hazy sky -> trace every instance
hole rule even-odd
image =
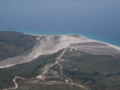
[[[26,28],[26,30],[31,29],[33,29],[38,32],[38,29],[40,32],[59,33],[98,33],[107,35],[107,34],[111,35],[109,34],[115,35],[116,33],[120,33],[120,0],[0,0],[0,27],[5,26],[13,26],[19,28]],[[114,34],[113,32],[114,30]]]

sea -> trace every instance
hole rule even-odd
[[[120,46],[120,0],[0,0],[0,31],[15,31],[27,33],[38,34],[56,35],[65,34],[73,34],[82,35],[89,38],[109,43],[118,46]]]

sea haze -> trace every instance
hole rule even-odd
[[[119,41],[120,35],[120,4],[120,0],[0,0],[0,30],[13,30],[30,33],[43,34],[81,34],[88,37],[95,39],[100,40],[114,44],[120,46],[120,39]]]

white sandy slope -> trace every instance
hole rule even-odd
[[[94,54],[98,54],[102,55],[100,54],[109,55],[119,55],[120,53],[120,48],[116,46],[108,44],[109,43],[105,43],[98,41],[89,39],[82,36],[70,35],[57,35],[59,36],[50,35],[52,36],[48,35],[37,35],[36,41],[37,41],[36,45],[33,48],[31,52],[25,55],[21,55],[14,57],[6,59],[2,61],[0,61],[0,69],[6,68],[17,65],[18,64],[26,63],[31,61],[40,56],[41,55],[45,55],[55,53],[62,49],[67,48],[71,48],[77,50],[79,50]]]

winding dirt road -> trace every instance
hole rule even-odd
[[[64,49],[62,53],[57,57],[55,62],[50,64],[47,64],[44,68],[43,72],[35,78],[39,80],[45,81],[48,82],[44,79],[46,79],[46,75],[51,68],[56,65],[60,66],[60,72],[61,76],[65,77],[65,81],[64,79],[65,82],[57,82],[57,81],[54,83],[51,84],[65,84],[79,87],[85,89],[89,89],[83,85],[76,83],[74,83],[72,79],[67,76],[63,73],[63,67],[60,62],[64,61],[64,59],[62,59],[62,58],[66,51],[66,49]],[[18,84],[16,80],[18,79],[25,80],[25,78],[17,76],[16,75],[13,79],[13,84],[14,82],[15,87],[8,88],[6,89],[2,89],[5,90],[16,90],[18,88]]]
[[[88,88],[84,86],[73,82],[74,81],[63,73],[63,66],[59,63],[65,60],[63,59],[62,58],[66,51],[66,49],[64,49],[62,53],[57,57],[55,62],[51,64],[46,65],[43,72],[42,71],[42,75],[41,73],[40,75],[36,77],[37,79],[44,80],[45,82],[46,76],[46,75],[51,68],[56,65],[59,65],[60,67],[61,76],[65,77],[65,81],[64,79],[65,83],[58,83],[61,84],[67,84],[76,86],[82,88],[86,89]]]

